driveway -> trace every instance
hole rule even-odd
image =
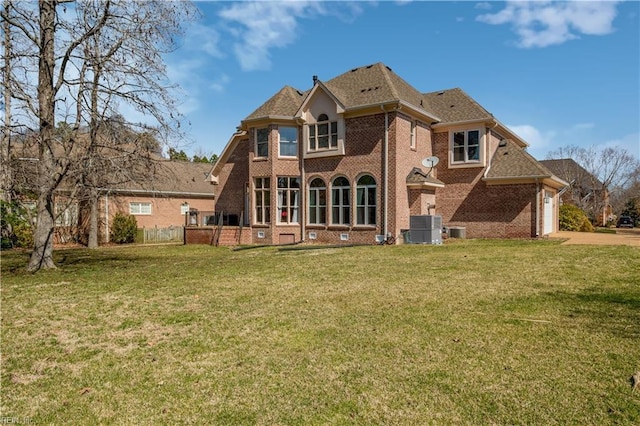
[[[599,233],[595,232],[591,233],[583,232],[576,232],[562,231],[550,234],[549,238],[568,239],[561,244],[566,245],[572,244],[593,245],[626,245],[640,247],[640,228],[626,229],[628,228],[622,228],[620,229],[615,229],[616,233]]]

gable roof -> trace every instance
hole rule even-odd
[[[571,158],[565,158],[563,159],[557,159],[541,160],[540,163],[541,163],[555,174],[559,176],[573,185],[577,185],[583,188],[600,190],[604,188],[603,183],[596,177]]]
[[[568,185],[568,183],[556,176],[547,168],[538,161],[525,150],[510,139],[501,141],[492,158],[489,167],[485,173],[484,180],[489,182],[496,183],[502,182],[506,183],[523,180],[542,180],[550,185],[558,188],[563,187]]]
[[[381,62],[371,65],[355,68],[325,82],[317,81],[337,99],[346,110],[378,105],[395,102],[404,104],[430,117],[435,121],[440,121],[436,114],[426,108],[423,95]],[[312,90],[302,91],[286,85],[278,92],[242,121],[251,121],[266,118],[293,118],[305,100]]]

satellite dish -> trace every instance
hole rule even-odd
[[[422,160],[422,165],[430,169],[436,166],[439,162],[439,158],[435,156],[430,156],[432,157],[428,157]]]

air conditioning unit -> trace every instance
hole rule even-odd
[[[410,216],[409,241],[413,244],[442,244],[442,217],[434,215],[421,215],[419,216]]]

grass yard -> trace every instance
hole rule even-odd
[[[60,269],[31,275],[23,273],[28,254],[2,252],[1,312],[1,418],[41,424],[168,424],[172,423],[284,425],[553,424],[640,424],[640,388],[632,394],[629,377],[640,368],[640,250],[626,246],[563,246],[553,241],[493,241],[467,240],[436,246],[374,246],[304,250],[253,249],[240,251],[206,246],[160,246],[58,251],[55,256]]]

